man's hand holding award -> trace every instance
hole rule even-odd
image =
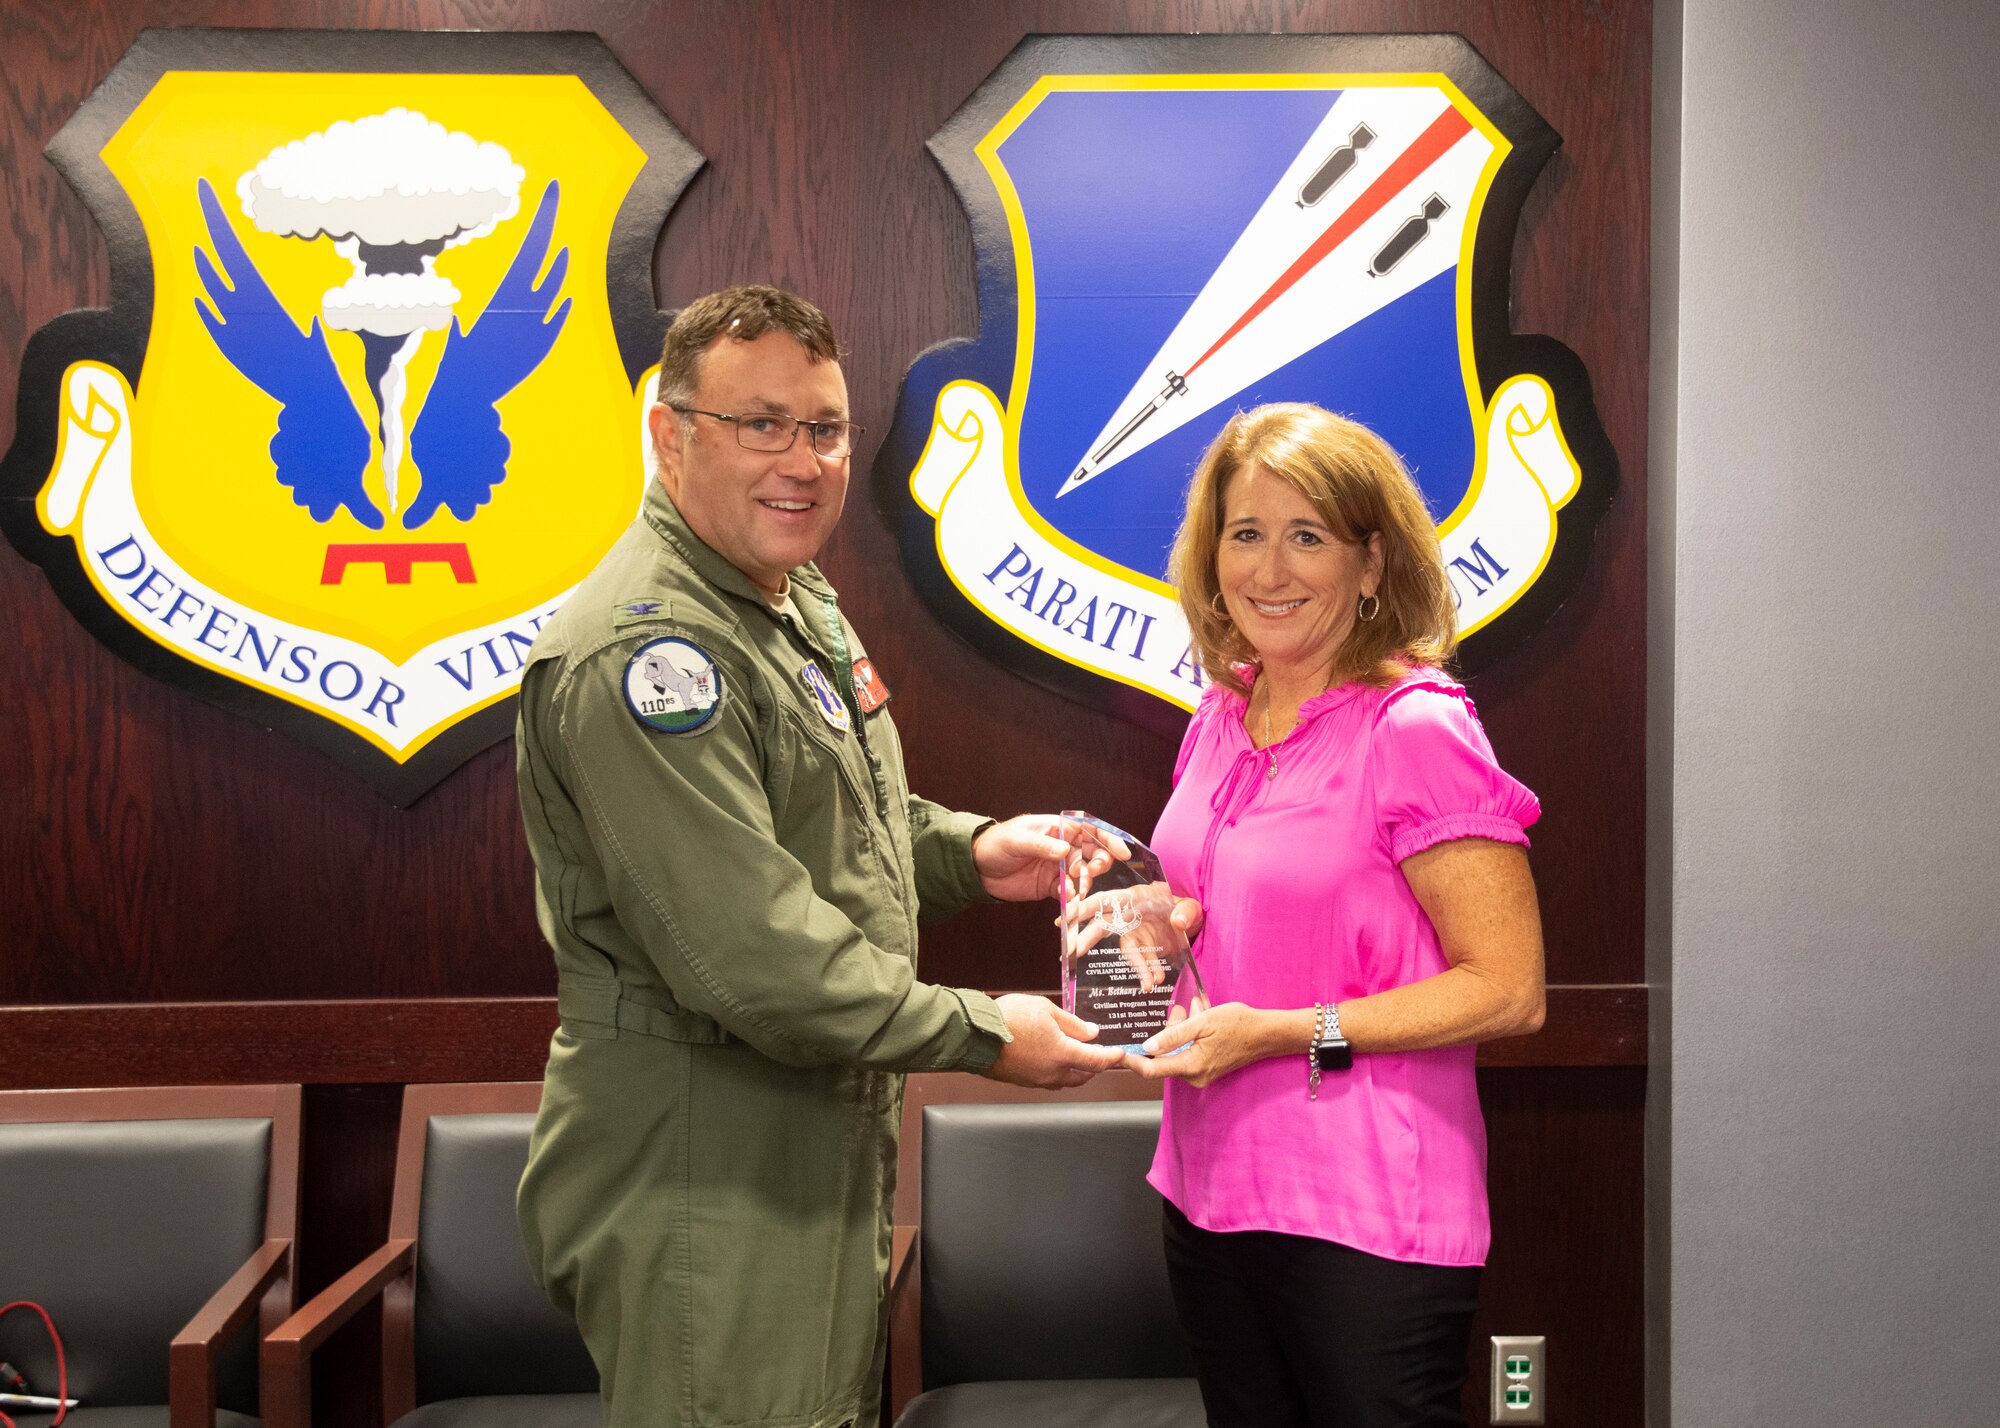
[[[1064,811],[1061,836],[1072,848],[1058,890],[1061,907],[1061,994],[1064,1011],[1099,1027],[1098,1044],[1142,1055],[1142,1044],[1167,1026],[1208,1006],[1190,941],[1200,924],[1200,910],[1191,900],[1177,898],[1168,885],[1157,856],[1146,845],[1115,826],[1081,811]]]

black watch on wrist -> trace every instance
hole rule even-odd
[[[1321,1071],[1343,1071],[1351,1069],[1353,1058],[1352,1046],[1341,1034],[1336,1006],[1330,1003],[1326,1006],[1323,1030],[1313,1049],[1315,1067]]]

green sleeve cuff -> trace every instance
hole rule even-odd
[[[979,814],[938,810],[915,833],[914,857],[921,918],[928,922],[971,905],[996,901],[983,887],[972,854],[972,839],[995,821]]]
[[[992,997],[972,989],[946,988],[958,1000],[973,1031],[953,1069],[976,1073],[987,1071],[997,1058],[1002,1047],[1013,1040],[1003,1014]]]

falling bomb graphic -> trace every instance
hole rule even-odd
[[[399,108],[332,126],[278,147],[238,180],[237,190],[243,212],[260,231],[308,240],[327,238],[355,270],[347,282],[325,293],[320,314],[327,329],[355,332],[364,348],[366,379],[377,405],[384,491],[391,515],[399,512],[407,366],[426,333],[447,329],[461,293],[433,268],[438,253],[485,236],[517,212],[525,172],[504,147],[452,130],[411,109]]]

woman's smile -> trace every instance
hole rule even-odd
[[[1313,503],[1288,482],[1254,464],[1231,478],[1224,493],[1222,534],[1216,555],[1217,579],[1227,613],[1267,668],[1302,674],[1329,669],[1341,644],[1353,627],[1359,600],[1374,592],[1381,570],[1374,542],[1354,540],[1328,526]]]

